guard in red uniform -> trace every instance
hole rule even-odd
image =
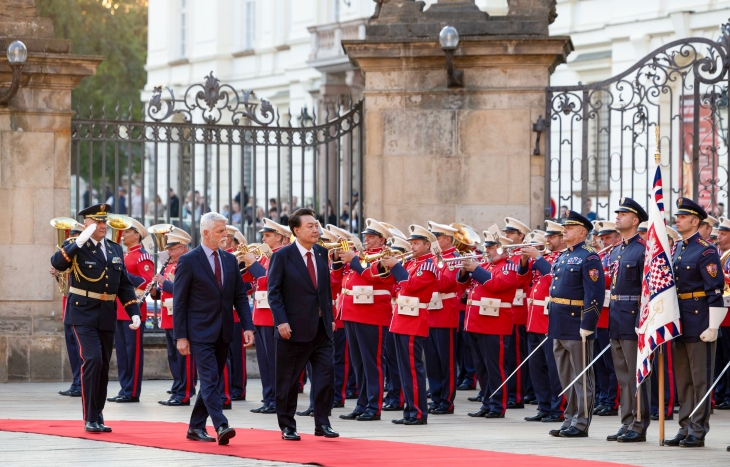
[[[147,313],[146,303],[140,303],[140,315],[142,326],[135,330],[129,329],[130,318],[117,297],[117,324],[115,334],[115,344],[118,367],[118,377],[121,388],[117,396],[108,398],[107,401],[120,403],[139,402],[143,373],[144,359],[143,338]],[[133,218],[128,218],[132,226],[123,232],[122,242],[127,249],[124,259],[126,269],[130,280],[135,287],[138,296],[142,295],[147,285],[155,274],[153,261],[141,244],[142,240],[148,236],[148,232],[142,224]]]
[[[398,286],[396,305],[390,326],[390,332],[394,334],[398,364],[405,401],[403,419],[392,420],[394,424],[415,425],[427,425],[428,409],[426,393],[426,377],[423,359],[424,344],[428,336],[428,305],[437,286],[438,272],[431,249],[431,244],[436,242],[436,237],[424,227],[417,225],[409,225],[409,240],[414,260],[404,267],[400,259],[393,256],[386,257],[378,263],[374,263],[369,269],[373,275],[385,273],[385,267],[390,271],[390,281]]]
[[[436,415],[454,414],[454,400],[456,392],[456,364],[455,355],[456,335],[459,324],[459,309],[461,292],[463,288],[456,280],[461,264],[457,261],[447,261],[441,266],[437,285],[428,308],[429,322],[429,335],[425,345],[425,361],[432,403],[429,413]],[[437,239],[443,260],[452,259],[459,256],[454,244],[454,235],[458,230],[448,225],[444,225],[429,221],[429,230]]]
[[[547,338],[548,324],[547,300],[552,280],[552,266],[562,250],[566,248],[562,236],[563,226],[554,222],[546,221],[546,237],[532,233],[528,235],[528,241],[547,244],[547,253],[531,246],[522,249],[522,256],[531,259],[529,268],[532,276],[528,304],[528,321],[527,325],[528,355],[541,345],[540,349],[528,361],[531,378],[538,404],[538,413],[533,416],[524,417],[526,421],[560,422],[564,421],[564,411],[567,398],[559,395],[562,389],[553,351],[552,339]],[[520,273],[525,264],[522,260]]]
[[[246,267],[243,277],[244,282],[253,284],[254,303],[253,314],[253,322],[256,327],[256,351],[263,393],[263,405],[250,411],[254,413],[276,414],[275,393],[275,348],[273,316],[268,303],[268,280],[267,275],[270,259],[265,254],[257,259],[251,252],[241,257]],[[274,252],[280,249],[285,241],[291,234],[288,228],[264,217],[261,231],[262,235],[262,241]]]
[[[337,281],[341,276],[342,294],[340,316],[344,323],[359,394],[356,406],[352,413],[340,415],[340,419],[356,419],[360,421],[369,421],[380,420],[383,403],[384,380],[383,363],[384,335],[392,318],[392,285],[390,281],[374,275],[371,270],[362,268],[357,252],[351,251],[336,251],[333,258],[342,262],[333,266],[333,275]],[[376,255],[382,252],[386,242],[391,236],[389,229],[376,220],[369,218],[366,222],[364,237],[365,255]]]
[[[500,238],[498,228],[495,224],[488,231],[484,231],[486,256],[487,261],[480,265],[475,260],[464,260],[458,279],[459,283],[471,287],[467,303],[465,330],[471,337],[477,358],[475,362],[478,378],[482,387],[486,389],[480,410],[467,415],[472,417],[504,418],[508,400],[507,389],[503,386],[498,390],[508,375],[504,362],[514,325],[512,307],[516,291],[522,280],[517,271],[518,266],[508,259],[506,252],[500,252],[502,243],[510,243],[507,239]]]
[[[509,376],[527,357],[527,339],[526,328],[528,311],[527,306],[527,294],[531,278],[531,274],[524,274],[515,293],[515,297],[512,304],[514,326],[506,356],[506,368]],[[507,385],[509,393],[508,408],[524,408],[524,404],[535,399],[529,375],[529,365],[523,365],[518,373],[509,380]],[[506,217],[505,221],[504,236],[514,244],[523,244],[525,237],[531,230],[528,226],[514,218]],[[519,264],[521,259],[521,251],[515,248],[512,252],[511,261],[515,264]]]
[[[594,228],[597,232],[596,236],[599,243],[599,255],[603,264],[606,287],[606,296],[604,300],[602,311],[599,317],[594,344],[594,355],[596,355],[610,343],[609,334],[610,297],[611,277],[609,273],[609,259],[614,247],[621,244],[621,236],[617,230],[614,222],[600,220],[594,222]],[[593,415],[606,416],[617,416],[620,403],[620,390],[611,353],[607,352],[593,365],[596,379],[596,406],[593,411]]]
[[[173,377],[173,383],[168,400],[159,400],[159,404],[167,406],[189,406],[191,396],[195,395],[195,390],[197,374],[194,358],[190,355],[182,356],[177,349],[177,342],[174,338],[173,328],[174,324],[173,318],[174,306],[173,292],[174,288],[174,281],[178,258],[187,252],[192,239],[183,229],[176,229],[166,235],[167,241],[166,248],[169,258],[162,274],[157,275],[152,279],[161,287],[153,290],[154,296],[159,296],[162,303],[160,328],[165,330],[167,345],[168,364]]]
[[[725,287],[730,287],[730,220],[724,217],[720,217],[718,229],[718,248],[721,258],[721,264],[724,273]],[[721,323],[721,332],[718,338],[715,373],[714,374],[719,375],[730,359],[730,312]],[[730,378],[726,375],[718,384],[715,389],[715,399],[716,403],[715,408],[721,410],[730,410]]]

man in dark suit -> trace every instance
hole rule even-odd
[[[225,366],[233,336],[233,316],[230,311],[234,306],[244,327],[244,339],[246,348],[254,344],[253,327],[246,291],[235,256],[218,248],[221,238],[226,235],[226,218],[218,213],[207,213],[199,220],[202,239],[201,245],[179,258],[174,284],[174,334],[179,352],[184,356],[192,354],[196,362],[200,384],[200,390],[191,416],[187,439],[198,441],[216,441],[206,433],[205,425],[209,415],[217,432],[218,444],[226,445],[235,434],[235,430],[228,426],[228,419],[223,415],[219,387],[219,382]]]
[[[277,416],[283,440],[299,440],[294,417],[296,409],[298,393],[297,388],[298,379],[308,361],[311,365],[313,401],[315,424],[315,436],[338,437],[338,433],[332,430],[328,417],[334,398],[334,356],[333,335],[334,325],[328,256],[328,249],[316,244],[319,238],[318,224],[313,209],[299,209],[289,217],[289,226],[297,241],[279,250],[271,258],[268,276],[268,297],[276,328],[274,332],[276,353],[275,376]]]

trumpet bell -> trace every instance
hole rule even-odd
[[[109,214],[107,220],[107,224],[111,229],[111,240],[116,243],[121,243],[121,239],[123,231],[128,229],[132,227],[132,223],[130,219],[126,216],[121,215],[117,214]]]
[[[64,244],[65,240],[69,238],[71,229],[75,227],[78,223],[76,220],[68,217],[58,217],[50,220],[50,225],[57,230],[57,246],[60,250]]]
[[[167,243],[167,239],[166,234],[173,232],[177,228],[171,224],[158,224],[151,226],[147,229],[148,233],[152,234],[159,252],[165,250]]]
[[[455,243],[455,247],[461,252],[471,251],[481,243],[481,237],[477,231],[472,227],[468,225],[460,223],[454,223],[450,226],[458,230],[454,235]]]

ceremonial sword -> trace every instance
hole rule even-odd
[[[593,359],[587,367],[585,367],[583,371],[558,395],[561,396],[573,385],[577,382],[577,381],[598,359],[600,357],[610,348],[610,344],[609,344]]]
[[[504,381],[489,397],[493,397],[507,382],[511,377],[515,375],[518,371],[529,359],[548,339],[550,337],[546,336],[544,340],[526,357],[523,361]]]
[[[688,418],[691,418],[695,413],[703,404],[707,398],[712,392],[714,388],[730,366],[730,361],[724,368],[707,392],[695,408],[691,413]]]

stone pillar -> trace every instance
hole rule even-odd
[[[424,3],[411,0],[393,0],[383,6],[379,17],[368,22],[366,40],[342,42],[346,52],[365,74],[365,133],[366,137],[364,206],[366,215],[391,222],[402,229],[410,223],[441,222],[464,222],[482,231],[497,221],[502,226],[503,216],[514,216],[536,227],[544,221],[544,156],[532,156],[536,137],[531,127],[545,111],[545,88],[555,67],[564,61],[573,48],[569,37],[549,37],[548,22],[555,17],[553,0],[529,0],[543,6],[530,16],[526,0],[510,1],[510,16],[492,17],[477,10],[473,0],[442,0],[424,11]],[[455,53],[455,68],[464,71],[464,88],[448,88],[444,53],[438,41],[439,31],[448,24],[457,28],[462,39]],[[545,137],[541,141],[543,155]]]
[[[56,233],[49,223],[53,217],[70,215],[71,145],[71,92],[85,76],[93,75],[103,57],[70,55],[69,41],[54,38],[51,20],[39,17],[33,0],[0,0],[0,89],[10,86],[11,73],[5,57],[5,51],[9,43],[16,39],[24,42],[28,49],[28,58],[24,67],[19,91],[7,106],[0,106],[0,217],[4,225],[0,232],[0,362],[0,382],[15,381],[58,381],[70,379],[63,334],[61,296],[49,272],[51,256],[56,249]]]

